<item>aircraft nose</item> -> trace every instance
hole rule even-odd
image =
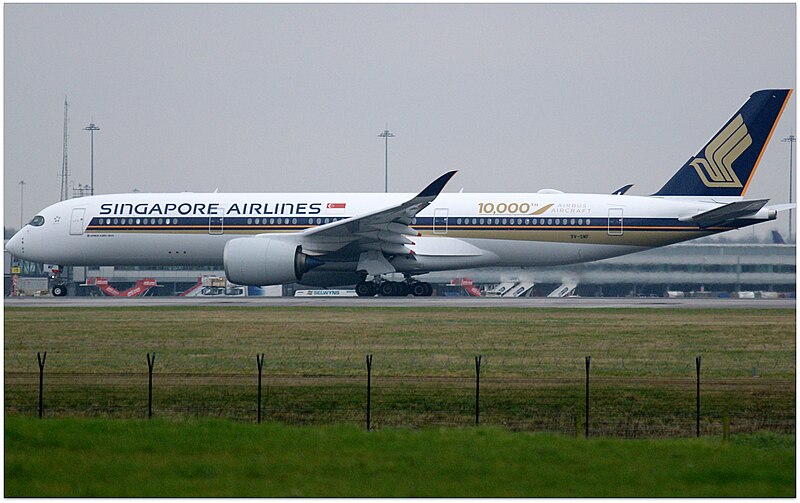
[[[15,234],[6,244],[5,247],[8,252],[15,256],[20,257],[22,253],[23,249],[23,239],[20,231]]]

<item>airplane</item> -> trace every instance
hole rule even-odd
[[[430,296],[432,286],[414,277],[429,272],[486,267],[548,266],[593,261],[672,244],[769,221],[794,205],[767,206],[768,199],[743,199],[748,187],[793,90],[768,88],[754,93],[695,156],[691,157],[656,193],[648,196],[626,195],[627,186],[609,194],[565,193],[547,188],[536,193],[441,193],[456,171],[444,173],[417,194],[391,193],[206,193],[140,193],[91,196],[62,201],[43,209],[5,244],[8,252],[21,259],[64,266],[103,265],[223,265],[228,280],[239,285],[269,285],[299,283],[314,286],[354,285],[359,296]],[[53,288],[54,296],[66,296],[66,289],[60,280]]]

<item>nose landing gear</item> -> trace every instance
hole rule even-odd
[[[52,274],[50,275],[50,279],[53,284],[51,292],[54,297],[62,297],[67,295],[67,288],[65,283],[61,276],[61,273],[63,269],[60,265],[52,268]]]

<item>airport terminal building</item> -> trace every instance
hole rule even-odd
[[[504,281],[528,287],[520,295],[546,296],[563,284],[572,287],[570,293],[588,297],[599,296],[666,296],[668,292],[682,292],[687,295],[723,296],[742,291],[774,292],[781,296],[794,297],[796,290],[796,246],[792,244],[763,244],[694,243],[675,245],[600,261],[569,266],[504,269],[480,269],[434,273],[421,277],[435,285],[438,295],[469,295],[460,285],[463,279],[476,286],[474,291],[486,292]],[[70,271],[69,294],[80,296],[128,294],[144,287],[146,295],[166,296],[191,295],[263,295],[264,289],[248,289],[226,284],[224,271],[219,266],[197,267],[75,267]],[[4,255],[5,296],[15,291],[22,296],[48,295],[48,278],[50,271],[47,266],[13,259],[7,251]],[[292,295],[301,285],[271,288],[271,295]]]
[[[796,246],[784,244],[696,244],[679,244],[599,261],[569,266],[508,271],[506,276],[512,281],[529,279],[536,284],[531,289],[531,295],[546,296],[562,284],[576,284],[574,294],[587,297],[598,296],[624,297],[629,296],[666,296],[667,292],[683,292],[688,295],[703,293],[724,295],[744,291],[776,292],[783,296],[794,296],[796,289]],[[481,283],[484,278],[476,271],[471,278],[475,283]],[[515,271],[519,278],[512,277]]]

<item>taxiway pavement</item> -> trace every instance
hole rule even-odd
[[[240,297],[217,298],[153,297],[125,298],[96,297],[44,297],[40,298],[5,298],[5,307],[111,307],[218,306],[279,307],[308,306],[313,307],[381,307],[448,308],[630,308],[694,308],[698,309],[721,308],[725,309],[748,308],[775,308],[794,309],[796,305],[795,299],[763,299],[685,298],[681,299],[661,298],[543,298],[539,297],[517,298],[431,297],[375,297],[371,298],[353,297]]]

